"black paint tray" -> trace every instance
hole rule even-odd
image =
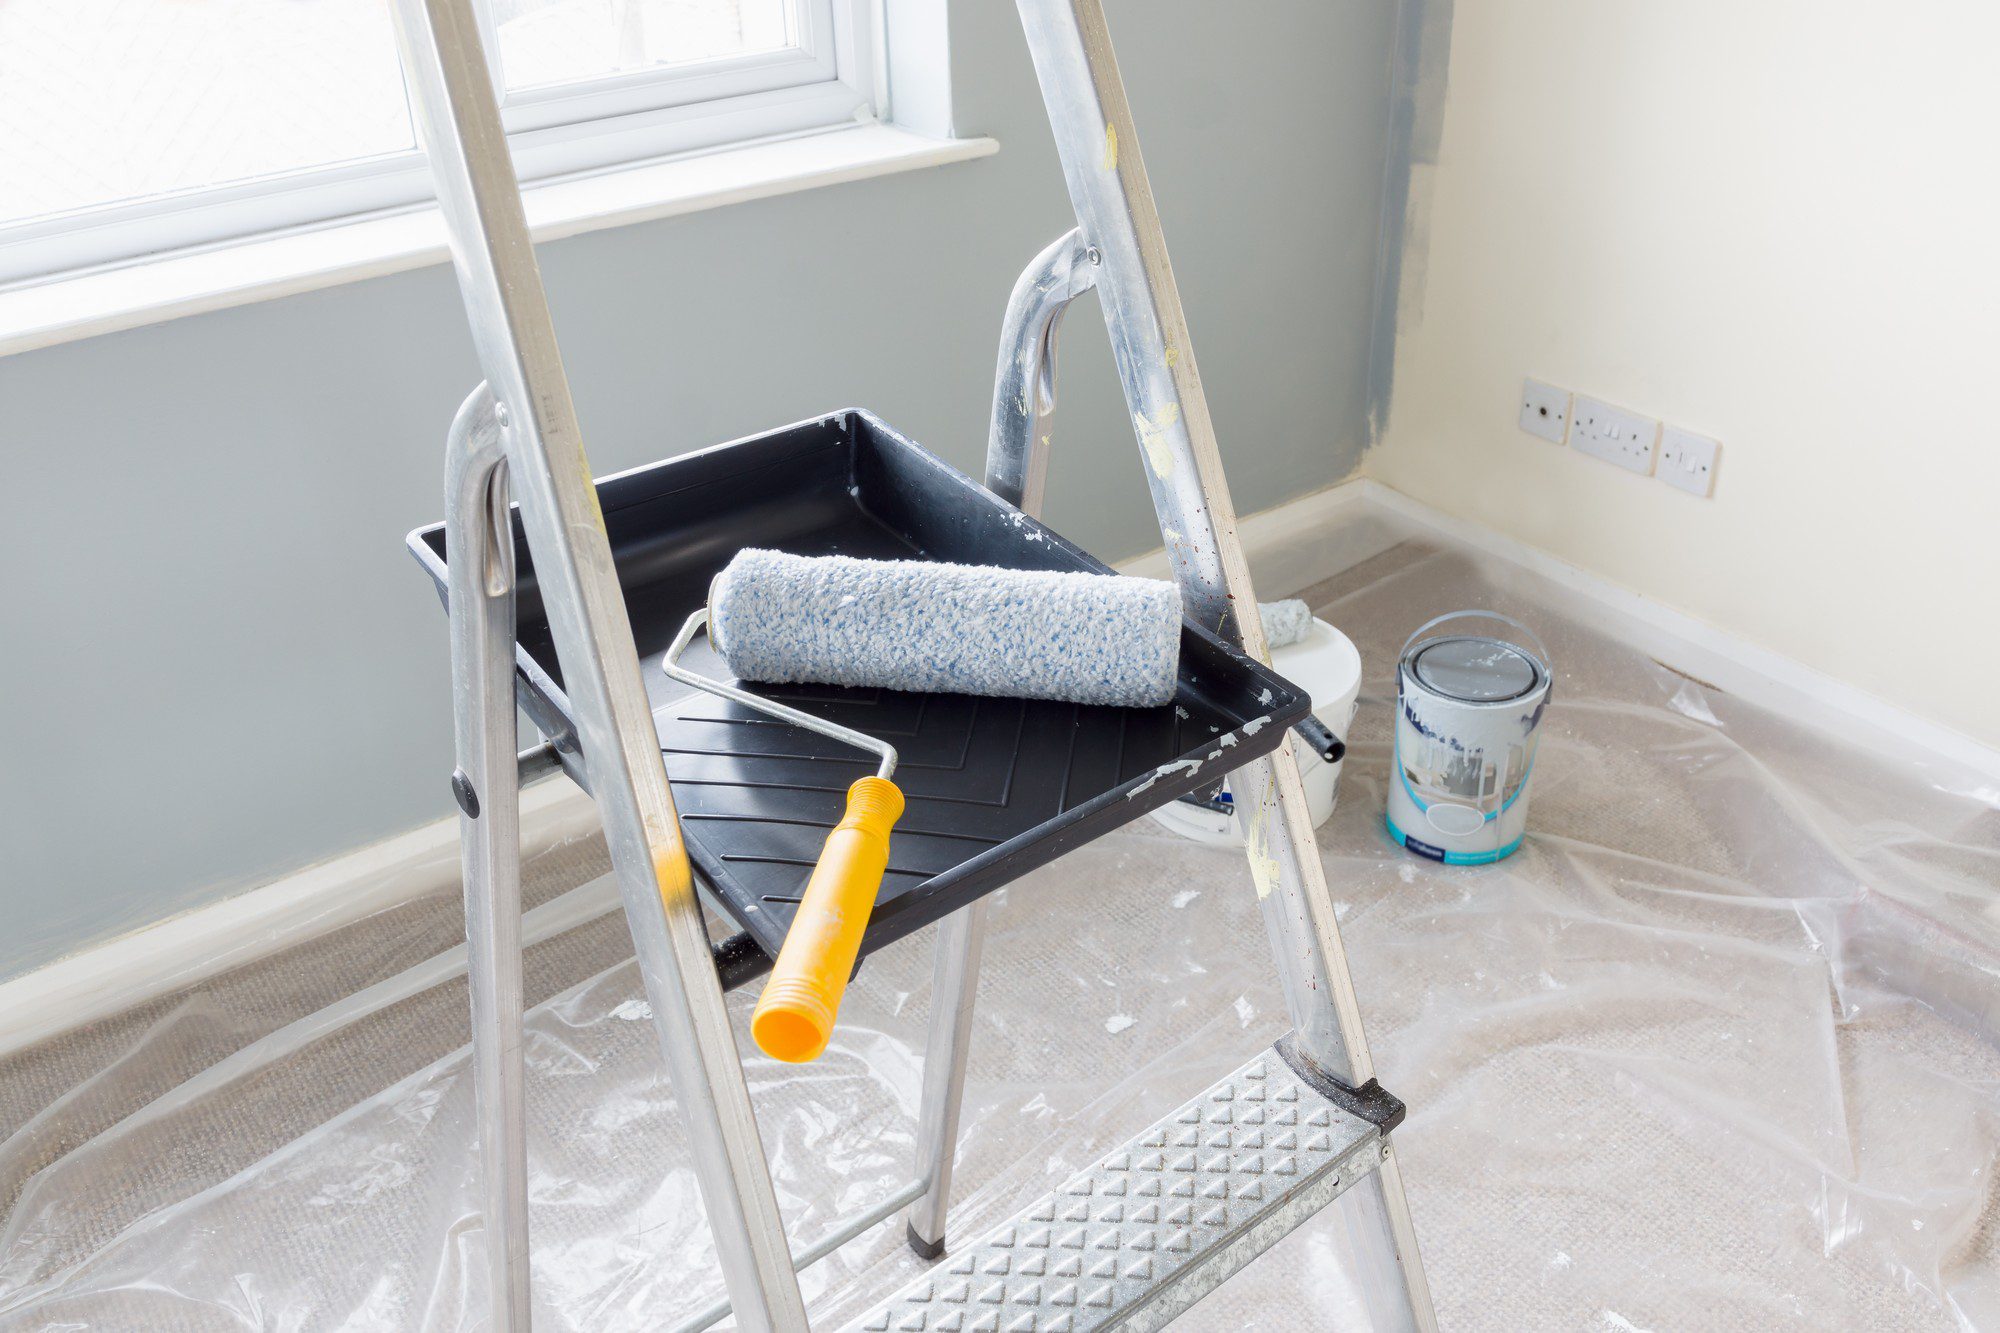
[[[853,409],[599,480],[599,496],[690,857],[724,909],[769,954],[776,955],[827,831],[843,812],[846,787],[874,769],[875,757],[670,681],[658,661],[687,616],[705,603],[709,582],[742,547],[1110,574],[1109,568],[867,413]],[[894,777],[908,801],[862,950],[865,955],[1173,799],[1211,787],[1227,772],[1273,750],[1310,705],[1302,691],[1209,632],[1184,621],[1176,704],[1148,709],[813,686],[750,686],[761,694],[890,741],[902,755]],[[517,683],[521,708],[570,755],[572,776],[589,780],[574,762],[574,724],[517,514]],[[412,532],[408,543],[443,594],[447,582],[442,524]],[[727,674],[699,643],[683,660],[702,674]]]

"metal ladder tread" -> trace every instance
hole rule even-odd
[[[1089,1330],[1157,1328],[1178,1315],[1381,1163],[1384,1139],[1377,1125],[1336,1104],[1298,1075],[1276,1050],[1267,1050],[967,1248],[963,1248],[848,1326],[850,1333],[1085,1333]]]

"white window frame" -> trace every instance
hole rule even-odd
[[[839,125],[874,122],[880,112],[873,26],[874,0],[791,0],[796,45],[786,49],[621,73],[593,80],[501,92],[502,110],[520,179],[527,184],[591,175],[716,147],[787,137]],[[422,152],[413,150],[93,207],[0,227],[0,288],[27,286],[277,234],[306,230],[424,207],[435,200]],[[480,4],[485,47],[500,76],[490,9]]]

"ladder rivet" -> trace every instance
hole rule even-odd
[[[511,419],[511,415],[505,403],[496,404],[495,415],[496,423],[503,429],[509,426]]]
[[[476,792],[470,779],[462,769],[455,769],[451,779],[452,790],[458,806],[468,819],[479,819],[480,807]]]

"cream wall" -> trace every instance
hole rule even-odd
[[[1650,4],[1579,0],[1514,0],[1504,5],[1456,5],[1438,161],[1415,168],[1412,215],[1428,222],[1407,244],[1390,413],[1368,474],[1445,511],[1474,519],[1994,746],[2000,739],[2000,111],[2000,8],[1989,1],[1687,0]],[[1714,498],[1701,500],[1517,431],[1517,392],[1527,374],[1717,437],[1724,443]]]

